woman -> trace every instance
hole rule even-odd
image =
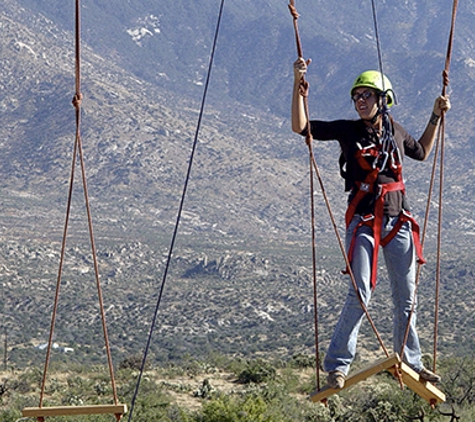
[[[391,83],[386,76],[377,71],[367,71],[360,74],[351,87],[350,92],[359,120],[310,121],[312,138],[319,140],[338,140],[342,153],[340,159],[342,174],[345,179],[345,190],[349,191],[348,207],[346,215],[346,249],[359,294],[351,285],[324,360],[324,370],[328,372],[328,384],[330,388],[339,389],[343,387],[356,351],[357,336],[364,314],[360,301],[368,305],[376,280],[378,249],[382,246],[392,292],[394,320],[393,331],[393,348],[399,353],[403,345],[407,325],[415,297],[416,256],[423,262],[418,236],[417,224],[409,212],[402,175],[403,155],[422,161],[427,159],[433,147],[441,114],[451,109],[448,97],[440,96],[435,101],[431,116],[418,142],[399,124],[389,116],[388,109],[395,101]],[[441,377],[422,366],[415,312],[411,319],[402,360],[418,373],[421,379],[431,382],[438,382]],[[305,136],[308,126],[300,84],[307,70],[307,63],[300,57],[294,64],[294,83],[292,103],[292,130]]]

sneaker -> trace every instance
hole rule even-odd
[[[433,383],[439,382],[441,379],[441,377],[428,369],[424,368],[418,373],[421,380],[427,381]]]
[[[342,372],[338,371],[333,371],[328,374],[327,381],[329,387],[333,389],[341,389],[344,387],[345,383],[345,376]]]

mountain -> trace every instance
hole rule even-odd
[[[81,86],[84,96],[81,126],[87,182],[113,343],[121,356],[140,352],[150,322],[174,227],[194,139],[198,140],[165,296],[164,315],[156,334],[156,357],[163,359],[217,349],[236,354],[279,351],[283,355],[312,348],[312,306],[307,147],[301,138],[290,132],[289,112],[295,44],[292,21],[285,2],[240,0],[226,2],[201,130],[196,137],[200,106],[218,14],[218,1],[180,1],[161,3],[143,0],[113,2],[90,0],[81,2]],[[0,311],[16,345],[12,358],[20,362],[40,360],[27,352],[32,344],[46,340],[64,223],[75,131],[74,110],[71,101],[75,91],[74,30],[74,5],[58,0],[4,0],[0,6],[0,114],[1,264],[2,299]],[[443,234],[446,305],[451,311],[463,292],[465,304],[473,302],[471,246],[475,225],[467,200],[473,193],[473,144],[470,139],[474,123],[470,112],[475,75],[473,13],[467,4],[459,6],[450,77],[453,108],[448,115]],[[392,112],[417,137],[428,119],[434,98],[440,93],[452,2],[427,0],[396,5],[378,4],[378,19],[384,66],[396,89],[400,105]],[[319,2],[297,2],[304,53],[314,60],[309,70],[311,114],[323,118],[354,117],[348,95],[352,80],[361,70],[378,66],[370,2]],[[101,335],[98,324],[80,170],[76,169],[64,281],[63,315],[71,319],[57,328],[58,339],[76,346],[81,360],[98,354],[89,350]],[[317,188],[317,217],[319,279],[325,288],[324,310],[340,306],[347,282],[337,274],[343,266],[323,202]],[[332,143],[314,147],[330,199],[341,230],[345,199],[337,167],[338,147]],[[422,218],[431,164],[409,163],[405,177],[416,214]],[[450,351],[472,332],[465,314],[456,308],[446,323],[445,350]],[[424,294],[433,297],[436,198],[426,247],[430,257]],[[324,312],[323,331],[329,334],[336,312]],[[383,287],[374,306],[388,310],[387,297]],[[430,303],[421,303],[420,314],[429,317]],[[456,320],[465,327],[454,335],[450,328]],[[384,331],[390,333],[390,321],[382,320]],[[428,326],[423,325],[423,338],[430,337]],[[454,283],[463,286],[462,293],[453,288]]]

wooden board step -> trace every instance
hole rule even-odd
[[[321,390],[315,391],[310,395],[310,399],[314,402],[322,401],[332,395],[352,386],[365,379],[380,372],[387,370],[397,378],[396,369],[397,364],[402,378],[403,383],[415,393],[428,402],[433,406],[445,401],[445,394],[441,391],[433,384],[424,380],[420,379],[419,374],[407,365],[401,361],[399,355],[396,354],[392,356],[378,361],[374,364],[362,370],[347,378],[343,389],[333,389],[327,386],[323,387]]]
[[[28,407],[23,409],[22,413],[23,417],[35,417],[39,418],[59,416],[80,415],[105,414],[111,414],[122,415],[127,412],[127,405],[123,404],[119,404],[115,405],[98,405],[76,406],[34,407]]]
[[[420,378],[418,373],[411,368],[402,361],[399,366],[399,370],[402,376],[403,383],[422,398],[434,406],[443,402],[446,400],[445,394],[441,391],[433,384]],[[395,370],[396,369],[392,368],[388,370],[395,376],[396,376]]]
[[[346,388],[348,388],[369,377],[385,370],[387,370],[393,367],[397,364],[401,363],[400,357],[396,354],[389,357],[378,361],[369,367],[362,370],[354,374],[346,379],[344,388],[342,389],[333,389],[328,386],[323,387],[321,390],[311,393],[310,398],[313,402],[321,401],[336,393]]]

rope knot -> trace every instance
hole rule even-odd
[[[72,102],[73,106],[77,109],[79,109],[81,105],[83,97],[82,93],[77,93],[73,98]]]
[[[299,17],[299,15],[296,8],[293,4],[289,4],[288,7],[292,16],[294,20],[297,20]]]
[[[313,139],[312,134],[308,131],[306,136],[305,141],[308,147],[310,147],[312,143]]]
[[[444,86],[448,86],[450,83],[449,77],[449,73],[445,68],[442,73],[443,80],[443,84]]]

